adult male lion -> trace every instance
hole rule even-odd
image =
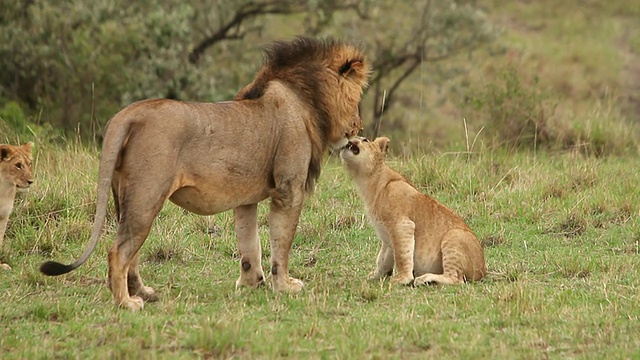
[[[33,142],[29,142],[19,146],[4,144],[0,144],[0,248],[2,247],[4,236],[8,222],[8,219],[13,209],[14,201],[17,192],[27,191],[33,182],[31,167]],[[5,269],[10,269],[9,265],[0,263],[0,268]]]
[[[115,242],[108,254],[110,287],[116,304],[137,311],[143,307],[143,302],[158,300],[152,288],[144,286],[138,270],[139,250],[148,235],[153,221],[167,199],[196,214],[209,215],[233,209],[240,256],[240,276],[235,286],[258,286],[264,282],[257,226],[257,203],[271,197],[269,220],[271,253],[271,284],[274,290],[300,290],[304,283],[289,276],[289,254],[306,190],[311,191],[319,174],[322,160],[328,146],[341,147],[362,128],[357,108],[370,70],[359,48],[334,40],[317,40],[301,37],[288,42],[275,42],[266,48],[266,61],[252,82],[241,90],[232,101],[216,103],[191,103],[160,99],[140,101],[123,109],[110,120],[105,131],[102,158],[100,164],[96,215],[89,246],[77,261],[69,265],[46,261],[40,269],[46,275],[60,275],[75,269],[87,260],[99,238],[107,209],[109,185],[113,192],[119,223]]]

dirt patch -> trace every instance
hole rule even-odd
[[[582,218],[575,214],[570,214],[567,219],[548,230],[543,233],[563,236],[567,238],[571,238],[582,235],[586,229],[587,225],[586,221]]]

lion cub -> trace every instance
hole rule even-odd
[[[2,246],[4,236],[8,222],[8,218],[12,211],[15,197],[17,191],[26,191],[33,182],[31,170],[32,152],[32,147],[33,143],[29,143],[19,146],[0,144],[0,249]],[[0,263],[0,268],[6,269],[10,269],[9,265]]]
[[[351,139],[347,145],[340,151],[340,157],[354,180],[364,201],[368,215],[382,243],[377,259],[377,270],[372,273],[370,277],[376,279],[392,275],[395,263],[397,274],[392,281],[406,285],[414,284],[416,286],[430,283],[455,284],[482,279],[486,274],[486,267],[482,248],[477,238],[459,216],[442,204],[419,191],[401,175],[387,166],[384,160],[389,138],[381,137],[372,142],[364,138]]]

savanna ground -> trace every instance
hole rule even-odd
[[[292,275],[306,281],[305,290],[298,294],[276,294],[267,288],[235,290],[234,283],[240,272],[231,212],[200,218],[167,203],[142,250],[142,277],[160,292],[160,300],[135,314],[115,308],[106,283],[106,255],[117,226],[112,214],[94,256],[80,269],[59,278],[46,278],[37,269],[47,258],[67,262],[80,254],[89,237],[94,210],[99,150],[69,140],[65,146],[42,144],[36,151],[34,188],[17,199],[0,257],[14,269],[0,272],[0,357],[4,359],[41,358],[402,358],[640,358],[640,261],[640,208],[638,144],[633,131],[638,124],[637,85],[640,29],[627,19],[629,4],[621,0],[589,12],[562,9],[567,16],[552,15],[542,2],[493,2],[495,20],[508,28],[504,40],[510,49],[504,57],[484,59],[471,76],[473,86],[489,82],[498,63],[516,61],[521,77],[540,75],[539,87],[553,90],[559,100],[554,121],[566,121],[554,131],[583,132],[582,140],[549,149],[530,146],[513,151],[474,140],[473,118],[466,133],[462,118],[444,125],[452,134],[432,133],[449,139],[451,145],[420,154],[414,148],[432,149],[423,138],[396,143],[396,154],[388,161],[422,190],[460,213],[482,241],[490,274],[481,282],[454,287],[395,287],[387,281],[368,281],[365,276],[374,268],[378,242],[364,215],[363,206],[338,159],[328,158],[314,195],[307,198],[290,259]],[[269,253],[265,203],[259,208],[264,264],[268,264]],[[615,91],[593,95],[594,90],[609,87]]]

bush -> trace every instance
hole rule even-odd
[[[554,150],[567,150],[590,156],[620,155],[630,153],[637,153],[639,149],[638,128],[629,122],[620,112],[620,98],[608,93],[598,100],[591,111],[586,115],[578,117],[565,114],[558,116],[552,92],[540,89],[538,77],[523,80],[515,67],[509,67],[496,76],[496,82],[486,84],[483,88],[472,90],[473,95],[467,95],[465,105],[467,122],[488,141],[492,147],[506,147],[510,149],[532,147],[543,147]]]
[[[472,90],[473,94],[466,95],[466,103],[463,107],[467,110],[467,120],[477,131],[481,131],[492,146],[514,148],[536,146],[551,142],[549,130],[550,119],[555,107],[551,100],[550,94],[538,88],[539,80],[536,76],[530,80],[530,84],[524,84],[517,71],[514,67],[509,67],[498,74],[496,81],[485,85],[482,89]]]

